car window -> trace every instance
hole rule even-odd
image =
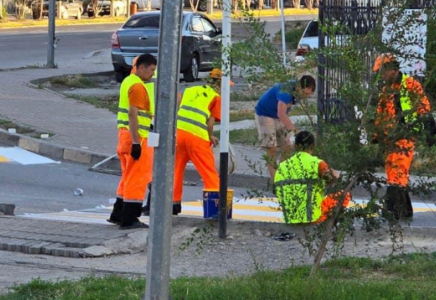
[[[192,30],[195,32],[204,32],[204,30],[201,19],[200,17],[194,17],[192,20]]]
[[[123,28],[159,28],[160,22],[160,15],[147,15],[143,16],[134,16],[130,19],[124,24]]]
[[[305,37],[314,37],[318,36],[318,22],[310,22],[310,23],[306,32]]]
[[[216,32],[216,28],[206,19],[202,18],[201,19],[204,29],[205,32],[209,33],[213,32],[214,33]]]

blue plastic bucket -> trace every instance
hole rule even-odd
[[[204,191],[203,189],[203,217],[206,218],[211,218],[216,219],[218,218],[219,206],[219,191],[215,190],[209,190],[205,189]],[[233,195],[234,191],[232,190],[228,190],[227,193],[227,215],[228,219],[232,219],[232,213]]]

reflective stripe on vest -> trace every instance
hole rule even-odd
[[[321,204],[325,187],[323,181],[318,178],[318,171],[321,160],[320,159],[305,152],[298,152],[289,159],[281,163],[276,173],[274,182],[276,186],[279,202],[282,206],[286,223],[309,223],[318,220],[321,216]]]
[[[129,129],[129,119],[128,115],[129,111],[129,104],[128,93],[131,86],[137,83],[143,84],[148,94],[150,102],[150,111],[142,110],[142,109],[138,111],[138,132],[139,136],[143,138],[147,138],[150,130],[151,121],[154,114],[154,83],[150,83],[144,84],[142,80],[135,74],[132,74],[125,78],[121,85],[120,90],[120,95],[118,111],[117,118],[117,128],[125,128]]]
[[[204,85],[202,86],[196,86],[188,88],[184,91],[177,117],[177,128],[191,133],[207,141],[209,141],[207,122],[210,116],[209,105],[218,94],[211,86]]]

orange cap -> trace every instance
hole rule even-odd
[[[210,73],[210,78],[215,79],[221,79],[222,77],[222,70],[217,68],[214,68]],[[234,86],[234,82],[230,80],[230,86],[232,87]]]
[[[375,72],[379,71],[382,66],[383,65],[388,63],[397,62],[396,58],[390,53],[379,55],[375,61],[373,68],[374,73]]]

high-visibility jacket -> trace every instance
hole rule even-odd
[[[177,121],[177,128],[191,133],[207,141],[209,141],[207,122],[211,114],[209,106],[215,97],[220,95],[211,87],[206,85],[201,86],[196,86],[185,89],[178,112]]]
[[[407,87],[407,80],[410,77],[404,74],[402,76],[400,92],[400,106],[404,116],[404,122],[407,124],[415,124],[418,119],[418,113],[416,110],[412,111],[414,105],[413,105],[408,88]],[[422,127],[416,124],[413,128],[415,131],[419,131]]]
[[[308,223],[317,221],[321,216],[322,212],[321,207],[325,190],[325,184],[323,180],[319,178],[319,166],[322,160],[306,152],[299,152],[280,164],[276,172],[274,181],[279,202],[283,207],[285,223]]]
[[[138,132],[139,136],[143,138],[147,138],[150,130],[151,121],[154,114],[154,83],[150,82],[151,83],[144,84],[142,80],[135,74],[131,74],[123,80],[120,89],[120,95],[118,111],[117,118],[117,124],[118,128],[125,128],[129,129],[129,119],[128,115],[129,109],[129,105],[128,92],[131,86],[137,83],[143,84],[147,91],[149,97],[150,105],[150,111],[145,110],[141,109],[138,112]]]

